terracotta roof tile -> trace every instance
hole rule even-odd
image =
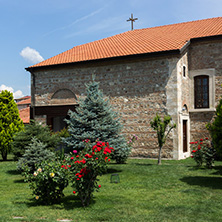
[[[24,124],[28,124],[30,121],[30,107],[26,107],[26,108],[19,110],[19,113],[20,117]]]
[[[30,67],[29,68],[37,67],[54,65],[66,63],[73,63],[77,62],[101,59],[115,57],[156,52],[164,51],[177,50],[182,48],[186,43],[188,41],[193,38],[198,38],[218,35],[222,35],[222,17],[216,17],[218,18],[213,18],[195,21],[162,26],[150,28],[142,29],[135,30],[126,32],[110,37],[89,43],[82,45],[76,46],[69,50]]]
[[[27,98],[29,99],[25,99],[21,101],[17,102],[17,105],[22,105],[31,104],[31,98]]]

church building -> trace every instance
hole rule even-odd
[[[158,112],[162,116],[169,113],[177,127],[173,131],[163,148],[162,154],[164,158],[182,159],[190,156],[190,149],[189,142],[210,136],[205,126],[211,121],[215,113],[215,109],[222,95],[222,17],[208,19],[129,31],[103,39],[74,47],[73,48],[25,69],[31,73],[31,117],[51,126],[53,130],[57,131],[65,127],[64,119],[69,109],[74,111],[78,105],[78,99],[85,96],[85,83],[89,83],[92,79],[92,74],[96,74],[96,81],[100,82],[100,86],[105,96],[109,97],[113,108],[118,111],[124,127],[122,132],[128,137],[135,133],[139,139],[134,145],[131,155],[137,157],[158,157],[158,144],[155,131],[150,127],[150,122]]]

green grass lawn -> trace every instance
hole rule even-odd
[[[108,173],[100,178],[101,187],[100,192],[95,193],[95,197],[92,204],[87,208],[82,208],[80,203],[72,193],[72,187],[66,188],[64,192],[65,196],[62,200],[62,203],[49,206],[37,205],[27,184],[23,182],[23,178],[16,170],[16,163],[12,161],[0,162],[0,221],[56,221],[59,219],[72,219],[72,221],[113,221],[117,222],[122,221],[132,222],[149,221],[161,222],[168,221],[194,222],[201,221],[222,221],[222,162],[216,162],[214,169],[210,170],[196,169],[193,159],[182,160],[178,161],[168,160],[163,160],[161,166],[156,165],[157,160],[140,159],[129,159],[126,164],[119,165],[110,163]],[[118,173],[120,177],[120,183],[116,184],[110,183],[110,176],[114,173]],[[23,219],[13,219],[13,217],[23,217]]]

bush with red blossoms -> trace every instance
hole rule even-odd
[[[193,158],[197,164],[198,167],[202,166],[203,163],[205,163],[207,168],[212,168],[213,162],[214,164],[215,153],[216,153],[214,148],[212,147],[210,142],[209,141],[207,137],[204,139],[200,139],[199,141],[191,142],[190,142],[192,149],[191,154],[191,158]]]
[[[73,152],[73,155],[69,157],[69,159],[66,164],[61,166],[69,171],[69,180],[73,189],[73,194],[76,194],[80,198],[81,202],[84,207],[88,206],[93,196],[93,192],[98,190],[102,185],[98,185],[98,179],[97,177],[102,175],[107,169],[107,165],[110,161],[111,154],[114,150],[107,142],[103,142],[99,141],[92,145],[88,139],[85,143],[85,148],[82,150],[77,152]]]

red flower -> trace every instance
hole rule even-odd
[[[197,150],[193,150],[192,153],[195,153],[196,151]]]
[[[203,144],[203,142],[199,143],[202,144]]]
[[[110,159],[107,160],[110,161]]]
[[[109,157],[105,157],[105,160],[109,159],[107,158]]]
[[[191,157],[192,158],[193,158],[192,154]]]
[[[71,165],[68,165],[68,167],[71,167]]]
[[[198,150],[202,149],[200,148],[202,147],[198,147]]]
[[[204,138],[207,140],[208,140],[208,137]]]
[[[82,162],[84,164],[87,162],[85,161],[87,160],[83,159],[79,162]]]
[[[96,157],[96,160],[98,160],[98,157]]]
[[[62,165],[61,168],[64,168],[64,165]]]
[[[77,192],[73,191],[73,195],[74,194]]]
[[[78,177],[77,180],[80,180]]]
[[[80,155],[75,156],[78,158],[79,156]]]
[[[71,160],[75,159],[73,158],[75,157],[71,157]]]
[[[101,188],[101,185],[97,186],[100,188]]]
[[[200,139],[200,141],[203,141],[203,139]]]

